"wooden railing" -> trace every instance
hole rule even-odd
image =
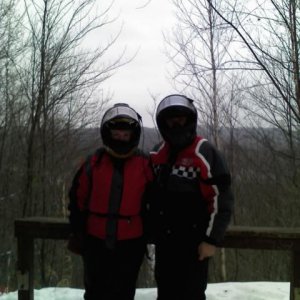
[[[15,235],[17,239],[17,253],[18,297],[19,300],[34,300],[33,288],[34,266],[34,239],[59,239],[64,240],[68,238],[70,230],[67,220],[63,219],[48,218],[42,217],[35,217],[31,218],[19,219],[15,221]],[[251,249],[261,249],[286,250],[291,253],[292,261],[292,265],[290,285],[290,300],[300,300],[300,228],[285,228],[263,227],[239,227],[235,226],[229,228],[226,234],[223,246],[226,248]]]

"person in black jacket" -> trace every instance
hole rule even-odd
[[[230,189],[231,179],[229,171],[221,154],[204,138],[196,135],[197,117],[197,111],[192,100],[182,95],[171,95],[164,98],[158,106],[156,114],[156,122],[164,142],[151,152],[151,157],[155,177],[150,196],[149,215],[151,227],[152,241],[155,245],[155,277],[157,284],[158,300],[206,300],[205,291],[207,286],[208,266],[208,260],[216,253],[216,247],[220,244],[230,220],[233,203],[233,196]]]
[[[69,193],[70,201],[69,207],[70,213],[69,217],[72,233],[69,244],[69,248],[72,252],[82,255],[84,267],[85,300],[134,300],[136,282],[146,249],[142,216],[143,198],[147,184],[152,180],[152,171],[148,157],[137,149],[141,132],[140,116],[126,104],[117,104],[105,112],[102,120],[100,130],[104,146],[91,155],[81,167],[75,176]]]

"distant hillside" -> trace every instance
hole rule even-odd
[[[283,134],[279,129],[275,128],[235,128],[233,131],[234,140],[236,141],[241,145],[256,145],[258,141],[262,141],[263,139],[271,141],[276,141],[277,145],[281,145],[283,148],[286,143]],[[89,153],[103,144],[100,137],[99,128],[85,128],[83,129],[79,129],[77,133],[78,135],[78,141],[80,149],[82,149],[84,153]],[[160,140],[160,136],[157,130],[154,128],[145,127],[142,132],[139,147],[145,151],[150,151]],[[221,128],[219,132],[222,141],[226,144],[230,139],[230,130],[227,128]],[[209,134],[209,130],[205,128],[198,127],[197,132],[203,136],[207,139],[212,142],[212,138]]]

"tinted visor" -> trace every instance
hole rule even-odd
[[[105,125],[109,127],[109,129],[131,130],[137,127],[138,125],[137,121],[134,120],[130,118],[117,118],[113,119],[108,122]]]

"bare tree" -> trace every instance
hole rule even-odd
[[[209,1],[210,5],[226,24],[230,25],[235,31],[245,49],[248,50],[248,54],[240,58],[239,63],[239,67],[252,66],[248,71],[249,81],[248,88],[251,99],[252,106],[248,105],[247,109],[251,110],[254,115],[265,122],[281,130],[287,140],[292,152],[297,151],[296,143],[299,145],[299,139],[298,135],[300,120],[300,89],[299,66],[300,54],[299,50],[300,30],[300,24],[299,19],[300,9],[298,1],[282,0],[272,0],[261,3],[257,2],[255,7],[240,4],[240,10],[234,10],[235,16],[231,21],[224,14],[224,9],[233,10],[232,6],[227,3],[227,6],[221,9],[215,6],[213,2]]]
[[[208,4],[207,1],[184,0],[175,0],[174,2],[177,12],[178,25],[174,30],[172,36],[166,39],[168,45],[167,54],[176,67],[176,72],[174,79],[181,89],[185,90],[192,95],[197,100],[197,104],[201,117],[202,125],[205,125],[211,131],[207,134],[211,136],[215,144],[219,147],[219,133],[220,127],[224,120],[222,113],[222,107],[226,101],[226,93],[221,91],[228,89],[228,78],[224,73],[230,71],[226,64],[232,58],[228,55],[233,36],[229,28],[217,15]],[[218,1],[218,6],[222,4]]]
[[[46,162],[48,156],[47,147],[47,131],[49,127],[51,114],[56,116],[66,111],[66,107],[70,108],[70,100],[73,104],[71,108],[74,115],[76,109],[78,114],[78,106],[74,103],[79,102],[83,110],[87,110],[88,99],[90,100],[97,85],[110,76],[115,69],[122,64],[120,56],[114,63],[100,65],[100,60],[108,49],[114,43],[115,39],[98,49],[92,51],[86,50],[80,50],[80,44],[90,32],[100,28],[110,21],[104,15],[89,17],[96,2],[91,0],[81,1],[74,1],[58,0],[54,1],[46,0],[42,1],[26,0],[25,5],[29,38],[27,52],[28,60],[24,85],[28,104],[28,119],[27,160],[26,175],[27,181],[25,185],[23,205],[23,215],[33,214],[34,206],[32,202],[35,197],[33,193],[33,185],[35,169],[34,164],[40,164],[36,156],[39,152],[41,161],[40,186],[45,188]],[[43,190],[40,202],[45,203],[46,190]],[[79,114],[85,114],[81,110]],[[43,208],[43,215],[46,209]]]
[[[110,96],[103,93],[101,83],[108,78],[122,65],[129,62],[130,58],[125,59],[123,50],[115,59],[106,59],[106,55],[117,40],[119,33],[106,42],[101,36],[101,32],[113,19],[108,19],[109,6],[100,13],[96,9],[96,0],[25,0],[21,3],[13,0],[5,0],[0,3],[0,137],[0,207],[1,239],[6,240],[5,246],[1,242],[0,253],[8,253],[6,247],[13,249],[12,241],[13,221],[16,217],[37,215],[58,216],[66,216],[66,193],[71,175],[78,166],[80,156],[85,154],[85,147],[93,141],[83,128],[92,125],[99,117]],[[63,256],[63,248],[51,243],[42,242],[39,246],[40,273],[42,285],[59,280],[58,275],[66,262],[58,259]],[[96,30],[99,37],[98,48],[89,49],[86,45],[90,34]],[[7,266],[1,257],[0,268]],[[9,270],[13,275],[13,269]]]
[[[20,143],[18,141],[19,136],[18,125],[19,115],[22,110],[19,100],[20,89],[17,78],[17,74],[13,66],[12,60],[16,59],[21,54],[22,48],[19,42],[20,34],[20,21],[22,17],[18,13],[15,6],[16,1],[10,0],[5,0],[0,2],[0,237],[1,241],[6,241],[0,243],[0,268],[2,272],[0,272],[0,282],[8,287],[10,283],[14,260],[14,253],[12,250],[14,244],[13,235],[9,233],[13,231],[13,220],[18,206],[17,195],[17,187],[19,183],[18,166],[20,159],[19,147]]]
[[[252,225],[287,226],[298,226],[300,220],[295,213],[299,208],[300,184],[299,168],[300,164],[300,147],[299,130],[300,126],[299,71],[299,42],[300,38],[299,17],[300,10],[299,1],[287,0],[271,0],[267,1],[254,1],[250,3],[242,1],[228,1],[218,8],[213,1],[209,1],[210,5],[223,21],[235,31],[239,46],[232,63],[235,68],[241,68],[247,79],[243,87],[244,91],[241,109],[243,108],[244,122],[248,127],[248,137],[252,140],[244,144],[242,152],[244,158],[248,163],[246,168],[241,166],[244,174],[239,179],[248,186],[252,186],[251,198],[264,199],[264,201],[255,200],[256,206],[251,206],[246,203],[247,191],[242,194],[244,207],[248,207],[249,211],[239,209],[239,219],[248,222]],[[229,19],[225,14],[229,11],[233,13],[233,18]],[[259,210],[268,211],[268,219]],[[254,220],[248,220],[246,215],[255,216]],[[273,268],[280,268],[279,264],[275,263]],[[277,262],[282,258],[277,257],[273,260]]]
[[[295,207],[300,194],[300,175],[299,171],[300,161],[300,138],[299,134],[300,128],[300,82],[299,78],[300,60],[299,44],[300,40],[300,23],[299,19],[300,11],[299,1],[287,0],[271,0],[262,2],[257,1],[255,6],[250,7],[245,4],[239,3],[240,10],[234,10],[234,17],[231,21],[224,15],[224,11],[232,8],[229,3],[221,9],[217,7],[210,0],[210,5],[223,20],[235,30],[243,47],[244,56],[239,58],[238,67],[252,66],[245,71],[248,78],[248,82],[242,108],[247,112],[249,125],[255,128],[270,126],[277,134],[271,134],[264,130],[256,131],[256,137],[273,158],[272,165],[282,165],[281,175],[269,179],[278,183],[278,179],[282,184],[280,185],[285,195],[289,195],[290,206]],[[289,220],[294,224],[296,217],[292,211]],[[287,222],[287,218],[283,218],[285,223]],[[272,172],[277,171],[273,168]]]
[[[105,98],[94,98],[97,93],[101,96],[99,85],[113,73],[115,69],[122,65],[122,54],[113,62],[104,61],[103,57],[114,43],[117,37],[93,50],[87,49],[82,46],[92,31],[100,29],[111,21],[106,16],[107,11],[98,16],[93,13],[96,4],[95,0],[72,1],[64,0],[24,0],[27,21],[23,24],[27,27],[28,39],[25,60],[21,70],[24,89],[28,109],[27,118],[25,183],[24,187],[22,215],[56,215],[62,212],[61,191],[64,187],[66,176],[70,171],[70,159],[75,156],[70,154],[72,145],[64,145],[64,139],[70,141],[70,135],[74,135],[73,127],[81,127],[91,122],[97,112],[101,111]],[[42,242],[40,254],[40,270],[42,286],[50,281],[49,270],[54,268],[49,263],[49,253],[55,254],[54,246]]]

